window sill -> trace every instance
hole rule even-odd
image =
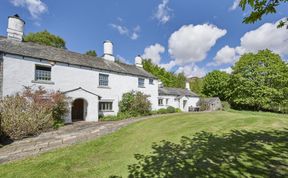
[[[98,88],[108,89],[112,89],[108,86],[98,86]]]
[[[42,84],[54,85],[55,83],[51,81],[43,81],[35,80],[30,81],[33,83]]]
[[[138,88],[145,88],[145,86],[138,86]]]

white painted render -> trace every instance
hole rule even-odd
[[[152,104],[152,110],[158,110],[158,81],[155,79],[153,85],[149,84],[149,79],[145,77],[145,88],[138,88],[138,77],[136,76],[122,74],[82,67],[60,63],[55,63],[55,65],[50,65],[54,63],[43,60],[43,61],[36,59],[19,56],[6,54],[3,58],[4,69],[3,70],[3,96],[10,95],[22,90],[24,86],[31,86],[35,87],[42,86],[49,90],[58,90],[63,92],[80,87],[84,89],[92,92],[100,96],[102,100],[113,100],[113,112],[104,112],[103,115],[115,115],[119,112],[118,102],[121,100],[123,93],[134,91],[140,91],[149,96],[149,99]],[[52,67],[51,76],[51,83],[38,83],[34,81],[35,73],[35,65],[46,65]],[[109,76],[109,87],[99,87],[99,73],[108,74]],[[94,109],[98,111],[98,105],[94,105]],[[72,99],[77,99],[76,97]]]
[[[165,109],[170,106],[181,109],[181,111],[186,112],[188,112],[190,106],[195,107],[197,106],[197,102],[199,101],[199,97],[188,97],[184,96],[180,98],[176,96],[167,95],[166,95],[159,96],[159,99],[163,99],[163,105],[159,105],[159,109],[161,108],[165,108]],[[183,104],[184,100],[188,101],[187,102],[184,108]],[[166,102],[168,99],[168,103]]]
[[[24,21],[16,17],[12,16],[11,15],[8,19],[7,37],[7,38],[15,40],[20,42],[21,41],[22,41],[24,31],[24,27],[25,23]]]

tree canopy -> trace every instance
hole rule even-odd
[[[277,107],[284,104],[288,102],[288,69],[287,65],[281,58],[278,54],[274,54],[269,50],[261,50],[257,54],[249,53],[242,55],[240,59],[233,68],[233,73],[229,81],[228,86],[228,96],[231,103],[235,106],[242,109],[265,110],[274,110],[273,108]]]
[[[33,42],[44,45],[48,46],[52,46],[53,47],[66,49],[66,43],[61,37],[54,35],[50,33],[46,30],[45,31],[33,33],[29,33],[28,35],[24,36],[24,41],[27,42]]]
[[[288,0],[241,0],[239,4],[243,11],[249,6],[252,10],[248,16],[244,17],[243,23],[253,23],[257,21],[261,20],[264,15],[276,13],[277,12],[276,8],[282,3],[287,3],[288,1]],[[278,23],[278,27],[282,27],[286,25],[287,25],[286,27],[288,28],[288,18],[284,20],[281,20],[279,24]]]
[[[202,93],[207,96],[212,97],[218,97],[222,100],[226,100],[226,94],[227,86],[229,78],[229,74],[226,74],[228,73],[216,70],[211,72],[206,75],[203,81],[203,84]]]
[[[97,57],[97,54],[95,50],[90,50],[88,51],[84,54],[92,56]]]
[[[143,60],[143,68],[148,72],[159,78],[165,87],[184,88],[185,88],[186,80],[186,78],[183,73],[175,74],[171,72],[166,71],[164,68],[160,67],[159,66],[152,63],[150,59],[145,59],[147,60]]]
[[[202,93],[203,83],[203,78],[200,78],[197,77],[189,79],[190,87],[191,90],[199,95],[203,94]]]

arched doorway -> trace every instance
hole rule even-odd
[[[75,100],[74,101],[72,107],[72,114],[71,112],[72,118],[72,122],[83,121],[85,120],[85,114],[86,116],[85,111],[86,109],[85,108],[87,107],[86,103],[84,99],[77,99]]]

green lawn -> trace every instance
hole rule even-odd
[[[101,177],[118,176],[127,177],[130,172],[131,177],[138,177],[142,176],[153,177],[204,177],[208,175],[219,177],[269,177],[283,177],[288,176],[288,115],[268,113],[232,111],[228,112],[200,113],[181,113],[176,115],[164,116],[135,123],[128,126],[114,133],[89,142],[80,144],[43,154],[37,157],[2,165],[0,165],[0,177]]]

